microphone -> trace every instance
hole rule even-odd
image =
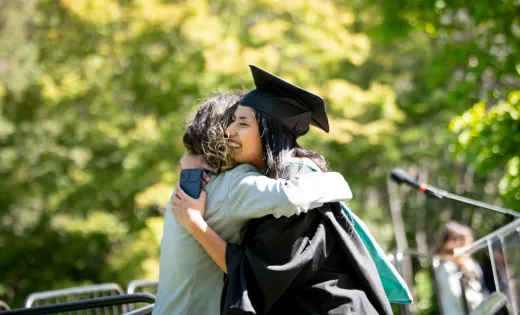
[[[441,199],[445,197],[447,193],[437,188],[431,186],[425,183],[421,183],[409,176],[404,170],[398,168],[391,171],[390,179],[399,184],[405,183],[406,184],[417,189],[428,196],[436,198]]]
[[[456,195],[440,189],[436,188],[425,183],[421,183],[411,177],[403,170],[397,168],[392,171],[389,178],[398,184],[404,183],[417,189],[428,196],[440,199],[446,198],[458,201],[501,213],[510,215],[516,217],[520,217],[520,212],[505,208],[503,208],[485,203],[461,196]]]

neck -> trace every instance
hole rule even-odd
[[[260,163],[253,163],[253,166],[255,166],[259,172],[263,173],[265,169],[265,172],[267,172],[267,170],[265,164],[262,159],[262,162]]]

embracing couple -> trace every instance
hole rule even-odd
[[[311,125],[328,132],[329,126],[323,99],[255,66],[251,66],[256,89],[244,94],[219,94],[205,101],[188,124],[183,140],[188,152],[181,160],[181,168],[203,168],[211,174],[198,200],[191,198],[177,185],[167,208],[161,245],[159,288],[153,314],[377,314],[392,314],[390,304],[373,259],[355,229],[350,216],[342,209],[339,202],[352,198],[348,184],[339,173],[328,171],[327,162],[322,156],[297,144],[297,138],[307,133]]]

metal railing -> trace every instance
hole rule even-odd
[[[88,299],[103,297],[120,295],[125,294],[123,290],[117,283],[107,283],[103,284],[55,290],[34,293],[29,295],[26,299],[24,304],[26,308],[30,308],[36,306],[49,305]]]
[[[29,308],[12,309],[4,312],[0,312],[3,315],[31,315],[54,314],[60,313],[75,314],[113,314],[123,314],[127,311],[120,312],[123,308],[124,310],[128,304],[142,303],[149,303],[153,304],[155,301],[155,295],[141,293],[139,294],[128,294],[115,296],[95,298],[84,300],[80,300],[72,302],[67,302],[56,304],[37,306]]]
[[[113,301],[105,298],[121,296],[126,295],[121,286],[115,283],[107,283],[103,284],[70,288],[33,293],[28,296],[24,303],[24,307],[28,309],[40,308],[49,306],[76,305],[75,302],[94,301],[93,303],[108,301]],[[146,300],[142,301],[136,300],[135,302],[127,304],[123,303],[116,303],[110,304],[111,308],[104,307],[102,310],[96,310],[94,314],[124,314],[134,309],[141,311],[145,314],[149,311],[153,310],[153,306],[148,305],[149,301]],[[138,294],[146,294],[153,297],[157,294],[158,280],[133,280],[127,285],[126,296]],[[0,300],[0,312],[9,310],[9,306],[4,302]],[[84,305],[89,305],[90,302]],[[47,310],[50,308],[43,308]]]
[[[498,292],[492,294],[488,297],[477,307],[473,311],[469,312],[468,302],[466,299],[466,290],[461,271],[455,273],[460,285],[460,295],[450,297],[459,301],[454,303],[459,305],[460,309],[456,310],[452,308],[446,309],[442,299],[451,294],[451,292],[442,292],[447,288],[442,286],[439,279],[442,272],[442,260],[440,257],[418,252],[414,250],[397,251],[396,255],[388,254],[389,258],[394,264],[399,273],[403,274],[403,261],[408,257],[414,260],[413,267],[413,274],[417,275],[420,270],[427,270],[431,276],[435,301],[437,305],[437,314],[445,315],[454,314],[467,314],[471,315],[494,314],[519,314],[511,302],[518,301],[518,290],[510,289],[504,290],[504,281],[494,281],[499,283],[502,293]],[[520,236],[518,228],[510,228],[501,231],[515,231],[512,233],[506,234],[514,237],[508,237],[504,235],[505,248],[512,250],[512,246],[520,245],[520,242],[511,244],[511,239],[516,239],[516,235]],[[399,307],[399,314],[404,315],[408,315],[417,313],[417,305],[405,305],[401,304]],[[514,256],[518,260],[514,260],[512,266],[520,267],[520,247],[513,247],[517,250]],[[509,286],[516,284],[515,289],[519,286],[519,279],[518,274],[513,281],[508,282]],[[415,295],[415,283],[408,283],[411,292]],[[479,247],[473,244],[465,248],[477,251]],[[460,248],[457,253],[469,254],[469,252],[462,252]],[[508,268],[510,273],[515,268]],[[494,268],[498,269],[496,262]],[[506,257],[513,257],[513,255],[509,255]]]
[[[127,290],[125,291],[129,294],[136,293],[148,293],[156,295],[157,293],[158,284],[158,280],[132,280],[127,286]]]
[[[3,301],[0,300],[0,312],[2,311],[9,310],[10,308],[8,304]]]
[[[153,310],[154,304],[150,304],[152,305],[149,305],[139,308],[128,313],[125,314],[127,315],[148,315],[152,314]]]
[[[481,250],[485,250],[491,264],[494,283],[495,291],[499,293],[504,293],[510,302],[514,313],[516,314],[520,313],[520,299],[519,295],[520,289],[520,272],[518,269],[520,266],[520,218],[483,237],[471,244],[454,250],[456,256],[470,255]]]
[[[157,295],[158,285],[158,280],[132,280],[127,286],[127,291],[125,291],[129,294],[138,293],[147,293],[155,295]],[[141,304],[136,304],[134,305],[129,305],[129,310],[138,309],[145,307],[145,305]]]
[[[402,275],[404,274],[403,266],[406,258],[414,259],[412,263],[413,267],[412,273],[416,275],[422,270],[426,271],[431,279],[431,282],[433,290],[433,297],[437,306],[437,314],[443,315],[446,314],[450,314],[451,310],[446,310],[442,298],[443,296],[442,287],[439,282],[443,271],[443,263],[441,258],[437,256],[433,256],[427,253],[423,253],[410,249],[405,250],[400,250],[394,255],[390,254],[388,255],[390,259],[394,264],[398,272]],[[459,300],[455,302],[459,304],[463,313],[468,314],[468,306],[465,293],[465,286],[460,271],[456,271],[455,275],[458,279],[461,293],[459,297],[451,297]],[[418,302],[410,305],[399,304],[399,313],[403,315],[417,314],[418,310]],[[412,293],[415,297],[414,300],[418,301],[415,292],[416,283],[407,283]]]
[[[42,306],[57,305],[67,303],[116,296],[122,295],[125,293],[119,285],[115,283],[107,283],[105,284],[94,285],[82,287],[78,287],[56,290],[34,293],[29,295],[26,299],[24,304],[26,308],[30,308]],[[113,305],[112,310],[106,308],[101,312],[104,314],[115,314],[128,312],[128,306],[124,304],[120,305]]]
[[[485,301],[478,306],[474,311],[469,314],[472,315],[489,315],[493,314],[508,315],[513,313],[511,309],[510,304],[506,296],[501,293],[495,292]]]

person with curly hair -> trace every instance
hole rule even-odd
[[[260,174],[256,164],[255,153],[241,160],[235,160],[232,147],[226,138],[225,132],[241,98],[241,93],[223,93],[211,97],[202,104],[188,124],[183,139],[184,144],[192,158],[202,157],[199,163],[214,174],[201,193],[206,202],[205,222],[225,239],[231,242],[240,241],[241,232],[249,220],[270,215],[277,217],[296,215],[320,206],[324,203],[350,199],[351,193],[347,183],[341,175],[335,172],[310,174],[287,180],[269,178]],[[173,205],[170,199],[165,216],[160,258],[159,286],[153,314],[219,314],[221,293],[223,286],[223,274],[212,259],[189,233],[175,220],[171,210]],[[326,188],[329,183],[334,184],[335,189]],[[177,184],[176,190],[179,194],[180,188]]]
[[[237,165],[231,154],[231,150],[227,143],[225,135],[225,130],[230,123],[233,114],[243,94],[238,92],[230,94],[226,93],[216,95],[205,102],[200,106],[194,116],[188,123],[183,138],[183,142],[188,152],[187,155],[197,156],[201,157],[200,163],[205,163],[206,167],[216,174],[233,168]]]
[[[393,314],[374,262],[347,215],[337,202],[326,203],[316,209],[293,216],[265,215],[251,219],[240,243],[231,241],[230,236],[216,230],[208,218],[209,201],[203,193],[198,199],[190,198],[177,184],[177,193],[172,196],[172,210],[177,221],[194,237],[226,275],[221,301],[221,314]],[[327,163],[323,156],[299,146],[296,139],[308,132],[311,125],[328,132],[328,119],[322,98],[255,66],[251,66],[256,88],[245,95],[241,100],[226,131],[234,160],[238,163],[249,163],[273,179],[285,178],[290,181],[314,174],[327,174]],[[239,207],[239,211],[247,211],[249,205],[243,204],[244,199],[230,197]],[[320,189],[335,190],[335,184],[330,182],[320,182]],[[263,202],[270,198],[263,192],[256,200]],[[304,198],[312,192],[305,190],[298,198]]]

